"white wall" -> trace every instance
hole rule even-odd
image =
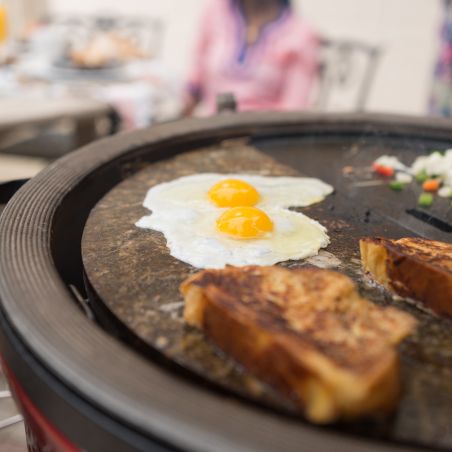
[[[437,0],[301,0],[297,2],[304,13],[319,30],[334,37],[349,37],[380,44],[384,50],[372,93],[368,105],[369,109],[394,112],[424,113],[427,103],[432,71],[437,49],[438,29],[441,19],[441,2]]]
[[[0,4],[4,5],[8,12],[9,30],[12,36],[20,36],[28,23],[35,20],[40,17],[45,13],[47,6],[46,0],[0,0]]]
[[[368,106],[369,110],[417,114],[424,114],[427,102],[432,67],[436,52],[441,9],[440,0],[296,0],[297,7],[318,30],[332,37],[345,38],[357,38],[369,42],[381,44],[385,49]],[[171,69],[182,77],[189,61],[192,43],[196,30],[197,18],[206,0],[128,0],[121,2],[114,0],[48,0],[51,9],[55,12],[63,13],[74,12],[90,13],[104,11],[126,14],[147,14],[161,18],[166,23],[166,31],[162,56]]]

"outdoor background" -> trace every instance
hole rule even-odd
[[[422,114],[426,111],[431,75],[437,48],[438,30],[441,19],[441,2],[437,0],[295,0],[296,5],[299,10],[321,33],[331,37],[346,38],[355,38],[365,41],[382,45],[384,51],[368,104],[368,110],[417,114]],[[183,76],[190,58],[190,51],[196,30],[197,20],[206,0],[166,0],[162,1],[140,0],[128,0],[124,2],[105,0],[47,0],[51,11],[61,13],[94,13],[102,11],[111,13],[116,12],[124,14],[147,14],[161,18],[165,27],[162,58],[177,75]],[[14,3],[22,0],[9,0]]]

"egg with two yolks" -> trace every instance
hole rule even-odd
[[[223,174],[206,173],[183,177],[154,186],[148,191],[143,205],[153,213],[140,219],[136,224],[140,228],[152,229],[164,233],[171,256],[199,268],[222,268],[226,265],[268,265],[287,260],[305,258],[317,254],[319,249],[328,245],[329,241],[326,229],[316,221],[299,212],[291,211],[288,207],[304,207],[320,201],[334,190],[331,186],[315,178],[273,177],[239,174]]]
[[[228,208],[216,221],[217,229],[221,232],[237,239],[252,239],[260,237],[273,230],[273,223],[266,213],[257,208],[253,207],[259,200],[260,196],[258,192],[253,186],[246,182],[239,179],[224,179],[215,184],[208,192],[208,197],[219,207]]]

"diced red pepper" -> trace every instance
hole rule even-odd
[[[373,166],[374,171],[378,174],[383,176],[390,177],[394,175],[394,170],[393,168],[384,166],[376,163],[374,163]]]

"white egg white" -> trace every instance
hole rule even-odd
[[[277,177],[269,177],[240,174],[220,174],[207,173],[183,177],[153,187],[147,192],[143,205],[153,213],[137,221],[136,226],[161,231],[165,236],[170,253],[173,257],[199,268],[222,268],[226,265],[270,265],[287,260],[304,258],[316,255],[320,248],[328,246],[329,240],[326,229],[320,224],[301,213],[287,210],[288,207],[304,207],[320,201],[333,191],[333,187],[317,179],[311,178]],[[222,179],[241,179],[254,186],[261,196],[259,203],[255,206],[264,211],[272,220],[274,227],[272,232],[259,239],[236,239],[219,232],[216,227],[216,220],[226,209],[217,207],[208,197],[207,193],[212,186]]]

